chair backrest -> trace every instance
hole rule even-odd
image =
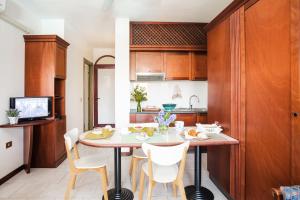
[[[74,161],[75,158],[75,160],[79,159],[79,156],[77,147],[76,143],[78,140],[79,136],[79,132],[77,128],[75,128],[73,129],[68,131],[64,136],[66,149],[67,153],[67,157],[69,161],[70,167],[71,169],[75,169]],[[71,150],[73,149],[74,147],[74,159],[73,158]]]
[[[142,148],[145,154],[150,157],[151,157],[151,161],[155,163],[156,164],[163,166],[168,166],[173,165],[177,163],[182,160],[183,156],[184,156],[184,152],[188,149],[189,145],[189,141],[187,141],[182,144],[174,146],[167,147],[155,146],[147,143],[143,143],[142,146]],[[150,156],[149,155],[150,152]]]
[[[66,150],[71,150],[74,146],[78,140],[79,136],[79,133],[78,128],[76,128],[69,130],[64,136],[65,142],[67,146],[68,149]]]

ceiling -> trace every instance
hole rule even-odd
[[[41,18],[64,18],[66,24],[71,25],[73,30],[78,31],[91,47],[96,47],[105,48],[114,47],[114,19],[117,17],[127,17],[132,21],[156,21],[189,22],[209,22],[228,5],[233,1],[231,0],[155,0],[25,0],[15,0],[21,4]]]

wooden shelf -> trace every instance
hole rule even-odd
[[[45,124],[49,123],[53,121],[53,119],[44,119],[42,120],[38,120],[28,121],[20,122],[17,124],[12,125],[10,124],[9,123],[0,125],[0,128],[13,128],[20,127],[33,126]]]

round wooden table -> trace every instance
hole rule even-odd
[[[121,187],[121,147],[141,147],[142,143],[146,142],[150,144],[161,146],[168,146],[177,145],[182,143],[186,140],[176,132],[175,128],[169,128],[168,133],[163,135],[161,134],[156,134],[152,137],[145,141],[141,141],[136,139],[135,134],[122,134],[120,129],[116,129],[112,137],[106,139],[96,140],[89,140],[85,139],[85,135],[91,131],[83,133],[80,137],[79,141],[83,144],[88,146],[104,148],[114,148],[114,168],[115,188],[109,190],[108,193],[109,199],[120,200],[132,200],[134,197],[133,193],[128,189]],[[195,146],[195,151],[194,155],[195,159],[195,172],[194,176],[195,184],[185,188],[186,192],[187,199],[192,200],[210,200],[215,199],[211,191],[201,186],[201,147],[205,146],[226,145],[232,145],[240,143],[235,139],[223,134],[211,134],[210,138],[206,140],[190,140],[190,146]]]

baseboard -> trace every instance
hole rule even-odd
[[[221,187],[217,181],[213,176],[209,175],[210,180],[211,180],[222,193],[228,200],[233,200],[233,199],[229,194],[228,192],[223,189],[223,187]]]
[[[24,169],[24,165],[23,165],[19,167],[8,174],[7,175],[0,179],[0,185],[1,185],[17,174]]]

